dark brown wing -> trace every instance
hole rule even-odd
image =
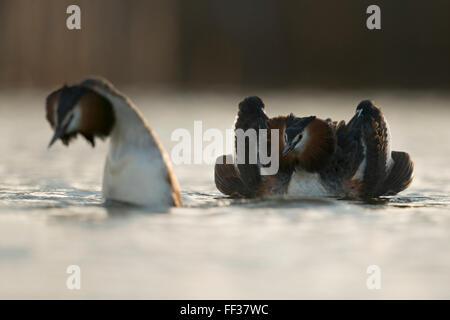
[[[264,111],[265,106],[261,99],[255,96],[253,97],[249,97],[240,102],[238,114],[235,126],[236,139],[235,143],[236,153],[236,162],[240,178],[252,196],[256,196],[258,190],[261,184],[262,179],[260,170],[260,165],[253,160],[258,159],[258,149],[259,129],[267,129],[267,123],[268,118]],[[239,136],[237,130],[241,130],[246,133],[253,129],[256,134],[256,141],[253,141],[245,136],[244,143],[244,153],[240,152],[238,144]],[[252,142],[257,144],[253,146]]]
[[[387,125],[380,109],[371,102],[373,101],[365,100],[358,105],[355,116],[350,121],[347,125],[348,134],[347,138],[356,143],[357,157],[351,162],[359,166],[365,162],[365,166],[363,166],[362,179],[356,178],[359,188],[357,193],[361,197],[377,197],[381,195],[380,190],[387,176],[387,162],[389,146],[389,137]],[[350,172],[354,170],[356,166],[352,166]]]
[[[234,164],[231,156],[222,156],[217,159],[215,167],[215,180],[217,188],[223,193],[231,196],[246,197],[253,197],[257,196],[261,185],[262,179],[260,171],[260,165],[251,161],[257,157],[258,141],[254,141],[245,136],[241,136],[240,133],[248,134],[247,130],[256,130],[256,136],[258,139],[258,129],[267,129],[266,122],[268,118],[264,112],[264,105],[261,99],[257,97],[248,97],[239,103],[239,109],[237,119],[235,125],[236,141],[235,139],[236,157]],[[241,151],[241,143],[243,143],[242,147]],[[224,162],[228,159],[228,163]]]
[[[361,187],[359,181],[353,181],[352,179],[364,159],[363,148],[361,141],[361,127],[360,123],[356,124],[355,121],[350,121],[348,125],[344,121],[334,122],[329,119],[327,119],[328,124],[335,133],[337,141],[336,150],[328,166],[319,172],[323,181],[327,181],[332,190],[337,190],[337,193],[354,197],[358,197],[358,189]]]
[[[219,157],[216,161],[215,168],[215,183],[218,190],[227,195],[233,197],[251,197],[253,193],[246,187],[241,179],[239,172],[236,166],[232,163],[233,159],[231,155],[223,156]]]
[[[50,124],[52,128],[54,128],[56,123],[57,106],[60,95],[62,89],[58,89],[49,94],[46,99],[46,118],[47,120]]]
[[[381,187],[379,191],[382,195],[394,195],[406,189],[411,183],[413,179],[413,175],[414,165],[410,158],[409,153],[393,151],[391,154],[394,164],[388,176]]]
[[[363,181],[360,192],[362,196],[376,197],[382,195],[380,189],[386,177],[386,168],[389,146],[388,129],[381,110],[375,106],[372,102],[366,101],[359,105],[363,105],[361,109],[362,127],[362,138],[366,146],[366,154],[365,156],[367,165],[365,169]]]

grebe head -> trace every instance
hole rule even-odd
[[[286,119],[286,126],[283,137],[285,146],[281,155],[285,156],[291,152],[296,153],[300,153],[304,150],[308,136],[308,131],[304,129],[317,117],[313,116],[302,118],[297,118],[291,113]]]
[[[77,85],[69,86],[66,85],[50,94],[47,98],[47,119],[54,130],[54,134],[49,144],[50,148],[59,138],[64,145],[68,145],[72,139],[76,137],[78,133],[82,134],[94,147],[95,143],[94,138],[97,136],[102,138],[108,136],[111,131],[115,121],[112,107],[109,101],[88,87],[81,85]]]
[[[298,118],[291,114],[286,118],[285,125],[285,129],[283,135],[284,148],[282,154],[286,161],[291,162],[302,167],[306,170],[311,172],[320,170],[328,164],[336,149],[336,138],[334,132],[326,121],[319,119],[314,116]]]

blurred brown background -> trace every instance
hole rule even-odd
[[[201,88],[215,85],[245,87],[252,86],[282,88],[308,87],[329,88],[427,88],[450,89],[450,0],[371,1],[301,0],[286,1],[264,0],[81,0],[0,0],[0,86],[4,88],[13,87],[46,87],[79,80],[87,75],[100,74],[119,84],[182,88]],[[374,3],[381,7],[382,30],[371,31],[366,28],[366,7]],[[81,30],[70,31],[66,27],[66,7],[74,3],[81,7]]]

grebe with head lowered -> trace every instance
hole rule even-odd
[[[265,176],[260,174],[261,164],[227,164],[223,162],[232,156],[221,156],[215,167],[215,180],[217,188],[224,194],[236,197],[254,197],[278,194],[285,194],[303,197],[332,196],[336,197],[369,198],[395,194],[407,188],[412,181],[413,165],[409,155],[404,152],[391,151],[389,127],[380,109],[374,105],[372,101],[363,101],[358,105],[355,116],[346,124],[343,120],[339,123],[329,120],[322,120],[314,116],[299,118],[293,115],[268,118],[264,111],[264,103],[257,97],[249,97],[240,103],[235,129],[279,129],[279,150],[272,150],[279,153],[279,169],[276,174]],[[267,144],[270,149],[270,133]],[[251,147],[247,143],[246,152]]]
[[[120,202],[141,206],[157,208],[162,208],[170,206],[181,206],[181,199],[177,180],[173,174],[170,161],[160,142],[131,100],[121,93],[107,80],[100,78],[90,78],[72,86],[64,86],[48,95],[46,103],[47,119],[55,132],[49,146],[59,139],[67,146],[78,133],[85,137],[88,142],[95,146],[95,137],[103,138],[110,137],[110,144],[104,171],[102,192],[105,199]]]

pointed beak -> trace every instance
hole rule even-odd
[[[62,135],[64,131],[63,128],[62,128],[58,126],[56,129],[54,134],[48,146],[49,149]]]
[[[282,152],[282,156],[286,156],[287,154],[293,150],[295,145],[292,143],[288,143],[285,147],[283,151]]]

